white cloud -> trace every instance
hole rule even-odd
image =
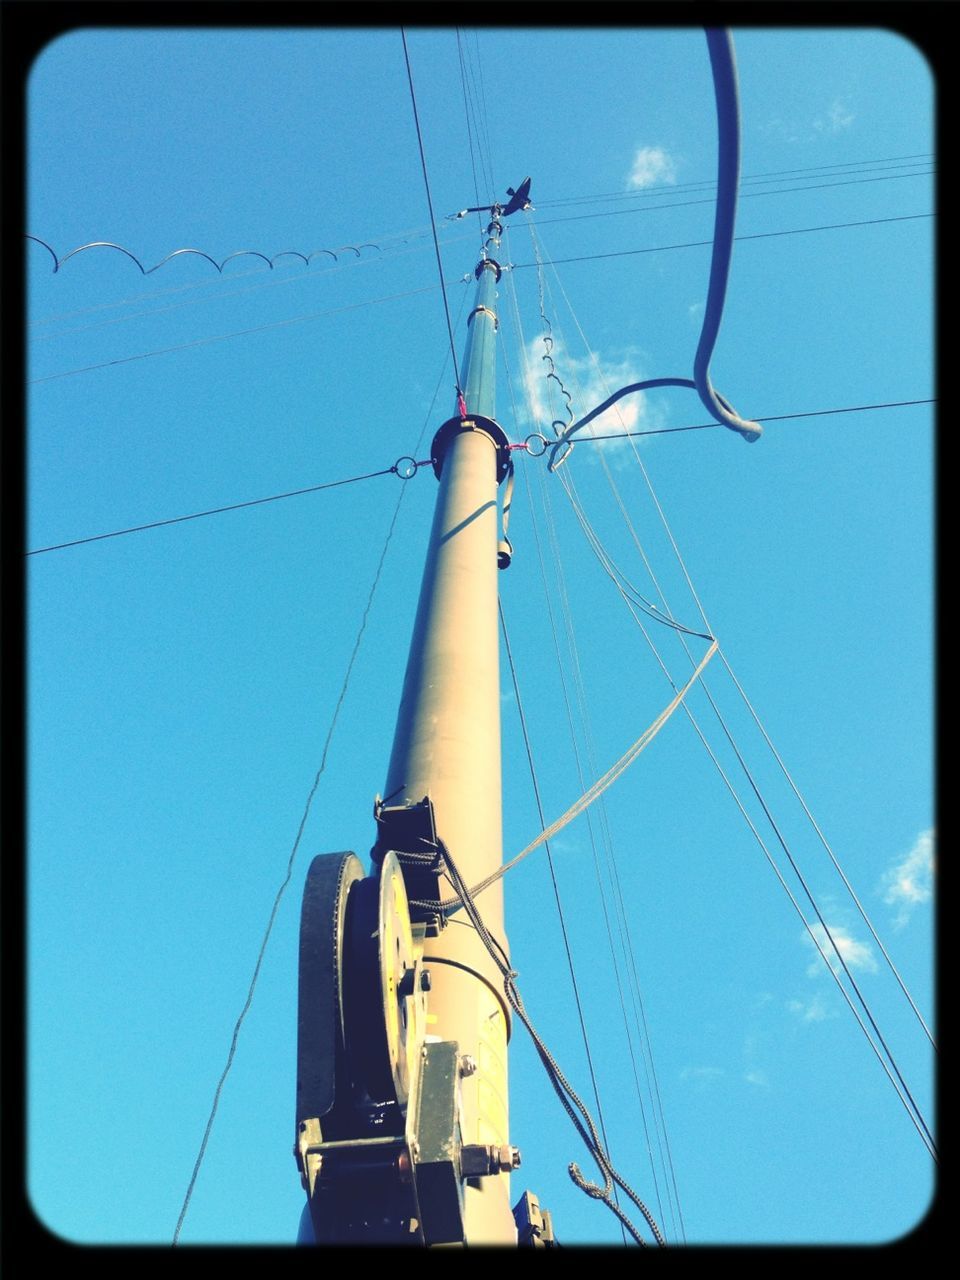
[[[695,1067],[686,1067],[681,1070],[680,1080],[691,1080],[697,1083],[707,1084],[726,1074],[723,1069],[712,1066],[699,1066]]]
[[[840,969],[840,956],[849,970],[860,969],[867,972],[876,972],[877,964],[869,945],[858,941],[843,927],[835,925],[829,925],[829,938],[823,925],[818,923],[812,926],[812,934],[805,932],[802,936],[806,946],[815,947],[814,937],[822,950],[823,956],[819,952],[807,970],[808,976],[816,977],[824,973],[824,957],[832,969],[837,973]]]
[[[632,168],[628,180],[628,185],[633,188],[643,188],[660,184],[674,185],[676,181],[676,163],[663,148],[654,146],[639,147],[635,154]]]
[[[856,118],[845,101],[839,97],[834,99],[826,113],[813,121],[813,128],[819,132],[833,135],[841,132],[850,127]]]
[[[902,928],[907,922],[914,908],[919,904],[929,901],[932,896],[932,883],[934,868],[934,829],[920,834],[911,850],[887,870],[881,883],[884,903],[898,908],[894,923],[896,928]]]
[[[705,302],[701,301],[693,303],[688,306],[688,315],[693,323],[698,326],[702,324],[703,317],[705,312]]]
[[[556,434],[550,423],[557,422],[556,433],[560,433],[571,421],[560,383],[571,396],[573,420],[579,419],[622,387],[642,380],[646,376],[629,353],[619,359],[571,357],[556,338],[549,353],[557,380],[548,376],[551,372],[551,362],[543,359],[545,351],[542,337],[528,343],[525,382],[527,412],[532,417],[528,429],[538,431],[550,439]],[[574,440],[595,436],[617,435],[660,426],[660,418],[651,408],[644,393],[633,393],[620,400],[578,432]],[[627,440],[605,440],[598,447],[633,453]]]
[[[753,1068],[744,1075],[744,1080],[749,1083],[763,1087],[769,1087],[769,1082],[766,1074],[762,1071]]]
[[[819,1022],[833,1015],[821,994],[817,993],[809,1000],[792,1000],[787,1003],[788,1010],[805,1022]]]

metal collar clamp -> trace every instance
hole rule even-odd
[[[493,257],[485,257],[477,265],[474,273],[477,280],[479,280],[484,269],[492,266],[496,273],[496,282],[499,283],[502,276],[502,269],[499,263]]]
[[[484,313],[492,318],[495,330],[499,328],[499,323],[498,318],[495,312],[486,306],[480,305],[472,310],[467,318],[468,327],[472,323],[474,316],[480,313]]]
[[[487,436],[494,444],[497,454],[497,483],[502,482],[510,469],[511,461],[511,451],[508,439],[504,431],[493,419],[477,414],[464,417],[454,417],[442,424],[434,437],[431,447],[431,461],[436,477],[440,479],[444,457],[449,446],[454,438],[466,432],[478,432]]]

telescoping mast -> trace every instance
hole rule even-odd
[[[440,425],[430,455],[439,486],[383,800],[375,800],[376,833],[369,875],[352,851],[315,856],[307,874],[301,913],[295,1154],[307,1197],[299,1238],[303,1243],[552,1244],[551,1221],[528,1192],[511,1208],[510,1173],[521,1161],[509,1138],[507,1046],[511,1019],[500,972],[476,927],[459,912],[449,920],[441,903],[441,873],[449,856],[467,885],[477,885],[500,868],[502,857],[498,606],[497,569],[509,563],[510,549],[501,526],[499,486],[512,471],[510,444],[495,418],[495,334],[501,219],[529,205],[529,177],[502,203],[463,211],[491,214],[480,258],[455,415]],[[476,894],[476,908],[503,958],[508,961],[501,881]]]

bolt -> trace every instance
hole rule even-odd
[[[459,1058],[459,1072],[462,1077],[469,1077],[476,1073],[477,1069],[477,1064],[476,1060],[472,1055],[464,1054]]]
[[[422,969],[420,975],[420,989],[424,992],[429,992],[432,987],[432,979],[431,972],[426,969]]]

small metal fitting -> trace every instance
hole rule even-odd
[[[459,1058],[459,1073],[462,1077],[466,1078],[475,1074],[477,1070],[477,1061],[472,1055],[464,1054]]]

